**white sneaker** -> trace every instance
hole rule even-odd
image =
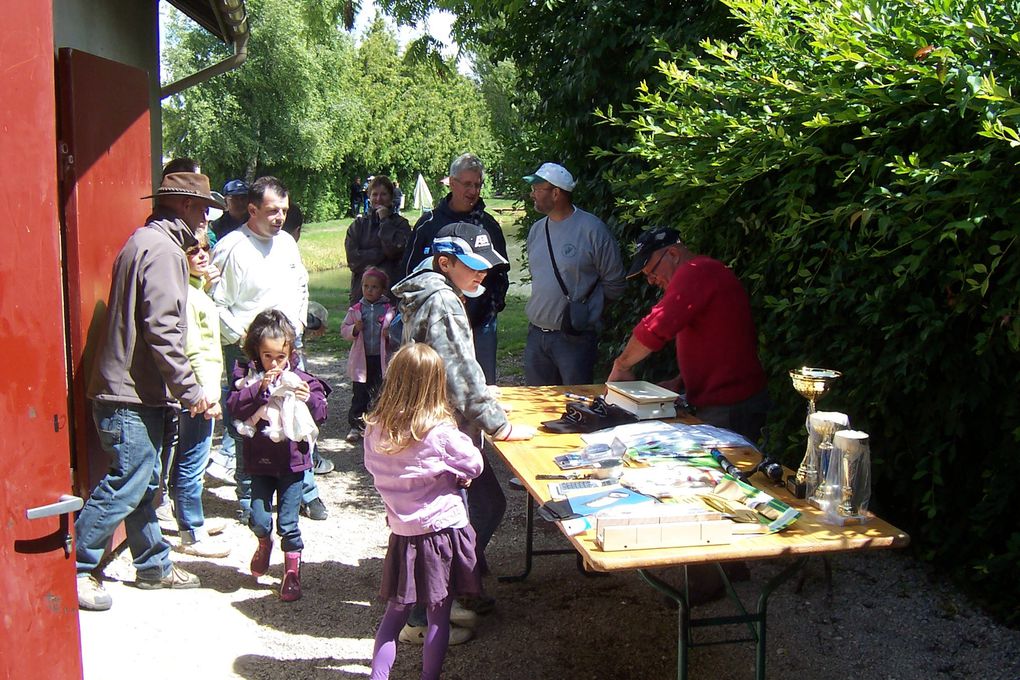
[[[363,436],[363,432],[360,428],[352,427],[346,436],[345,440],[349,443],[356,443],[362,440]]]
[[[455,625],[473,629],[478,621],[478,614],[463,607],[459,602],[455,600],[451,609],[450,620]]]
[[[417,626],[405,625],[398,637],[399,641],[407,644],[424,645],[425,637],[427,630],[427,626]],[[452,646],[462,644],[472,639],[474,634],[470,628],[466,628],[451,624],[450,630],[449,645]]]
[[[158,521],[163,522],[167,522],[176,524],[176,519],[170,502],[168,498],[164,497],[164,502],[157,507],[155,512]]]
[[[198,557],[211,558],[221,558],[226,557],[230,554],[231,548],[222,542],[215,541],[210,538],[204,538],[193,542],[184,537],[181,543],[173,547],[178,552]]]

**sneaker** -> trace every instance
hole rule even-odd
[[[176,519],[172,507],[168,498],[164,497],[164,502],[157,506],[155,513],[158,521],[163,522],[174,523],[176,526]]]
[[[152,580],[141,578],[136,578],[136,587],[144,590],[165,589],[188,589],[197,588],[201,586],[199,577],[186,571],[175,565],[171,565],[170,571],[160,579]]]
[[[328,518],[328,510],[320,498],[316,497],[306,504],[302,504],[300,513],[310,519],[318,521],[324,520]]]
[[[458,598],[457,602],[465,609],[475,613],[484,615],[490,613],[495,607],[496,601],[494,597],[482,594],[478,596],[467,596]]]
[[[405,625],[398,637],[399,641],[405,643],[419,645],[424,645],[427,630],[427,626],[417,626]],[[469,628],[461,627],[451,623],[449,640],[448,644],[451,646],[462,644],[471,640],[475,633]]]
[[[313,473],[316,475],[323,475],[331,473],[335,470],[335,464],[330,459],[318,456],[315,456],[315,464],[313,468]]]
[[[348,443],[357,443],[363,439],[363,433],[361,429],[357,427],[352,427],[348,433],[345,438]]]
[[[222,534],[226,529],[227,525],[227,521],[221,518],[206,518],[203,526],[207,535],[212,536]]]
[[[106,592],[104,587],[96,578],[89,574],[80,574],[77,578],[77,587],[79,608],[83,610],[96,611],[102,611],[109,610],[112,605],[112,597]]]
[[[206,537],[198,540],[190,540],[185,536],[183,536],[181,543],[173,546],[174,550],[181,553],[198,557],[211,558],[220,558],[227,557],[230,553],[230,547],[222,543]]]
[[[475,612],[465,608],[457,601],[455,600],[452,606],[450,616],[451,623],[467,628],[472,629],[478,624],[478,616]]]

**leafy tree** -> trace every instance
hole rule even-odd
[[[478,85],[447,66],[437,70],[431,65],[401,58],[395,37],[378,17],[358,45],[336,22],[349,8],[349,3],[275,0],[248,0],[251,37],[248,61],[239,68],[179,94],[164,103],[164,147],[168,154],[194,156],[216,182],[240,175],[250,180],[266,173],[280,176],[312,219],[330,219],[344,214],[350,178],[383,172],[404,180],[407,187],[421,171],[433,182],[445,175],[451,158],[470,149],[482,156],[490,167],[499,167],[500,160],[490,127],[490,116]],[[165,60],[173,80],[227,57],[226,48],[206,33],[180,20],[172,23]]]
[[[820,3],[803,0],[726,0],[746,31],[736,43],[706,39],[698,53],[681,49],[659,64],[660,85],[642,87],[636,103],[617,116],[607,110],[604,120],[631,130],[630,140],[598,156],[621,164],[614,177],[627,197],[622,213],[634,222],[671,220],[693,247],[728,261],[750,286],[760,322],[763,355],[778,405],[771,440],[791,445],[788,462],[796,462],[802,441],[803,402],[790,388],[785,371],[802,364],[843,369],[845,376],[825,405],[849,412],[853,425],[870,433],[879,508],[910,529],[919,550],[988,595],[989,605],[1016,622],[1019,588],[1013,572],[1020,558],[1020,533],[1011,500],[1019,485],[1010,471],[1020,439],[1020,394],[1015,387],[1020,362],[1020,260],[1014,255],[1020,233],[1015,217],[1020,157],[1020,107],[1006,84],[1020,79],[1015,0],[992,6],[957,0],[920,3],[866,0]],[[647,168],[634,176],[635,162]]]
[[[592,114],[598,107],[618,106],[633,99],[634,90],[644,78],[656,78],[654,38],[661,37],[678,46],[728,29],[720,23],[727,16],[717,2],[670,3],[647,0],[626,3],[603,0],[549,0],[533,3],[510,0],[483,2],[468,0],[385,0],[381,5],[401,22],[414,23],[423,20],[432,10],[447,10],[454,14],[453,36],[464,49],[476,55],[475,62],[485,88],[491,86],[490,75],[507,79],[512,63],[514,88],[503,113],[512,108],[515,115],[513,127],[497,127],[507,170],[507,185],[524,195],[526,191],[519,178],[544,161],[564,162],[583,180],[578,190],[579,202],[609,218],[614,208],[611,186],[601,179],[602,161],[589,157],[592,145],[608,146],[623,138],[619,130],[600,126]]]

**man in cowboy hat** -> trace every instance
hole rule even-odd
[[[205,413],[217,399],[200,388],[185,354],[186,304],[189,269],[185,251],[198,243],[194,233],[207,227],[206,209],[212,206],[224,207],[211,193],[208,177],[198,173],[178,172],[166,175],[155,195],[154,213],[126,241],[114,263],[105,326],[99,340],[88,391],[101,444],[111,459],[109,470],[90,495],[75,524],[79,607],[92,610],[108,610],[113,601],[93,575],[117,526],[123,521],[136,572],[136,584],[140,589],[193,588],[200,586],[199,578],[173,565],[169,558],[170,546],[162,536],[152,502],[159,483],[160,456],[166,425],[178,403],[194,414]]]

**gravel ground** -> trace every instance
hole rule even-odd
[[[134,576],[128,552],[120,552],[104,570],[115,605],[109,612],[80,612],[85,679],[160,678],[334,679],[367,677],[374,632],[384,609],[375,597],[388,536],[382,506],[361,463],[362,449],[344,442],[350,386],[337,359],[312,354],[308,367],[335,387],[321,444],[322,453],[336,463],[336,472],[316,478],[331,516],[323,523],[301,518],[304,537],[303,600],[285,605],[276,598],[283,565],[279,549],[274,553],[270,573],[256,582],[246,567],[257,542],[247,528],[232,522],[224,535],[234,548],[230,557],[216,560],[177,556],[178,562],[201,577],[204,588],[184,591],[142,591],[130,586]],[[902,551],[832,557],[832,583],[825,578],[822,559],[812,559],[800,576],[781,586],[769,602],[768,676],[803,680],[843,678],[921,679],[968,678],[1015,680],[1020,677],[1020,632],[994,624],[946,581]],[[476,640],[449,650],[444,670],[447,679],[647,679],[676,677],[676,613],[663,606],[662,598],[633,573],[587,576],[576,570],[573,556],[539,556],[527,581],[508,585],[491,579],[487,587],[498,600],[497,610],[480,620]],[[690,656],[690,677],[723,680],[754,677],[754,646],[747,644],[695,647]],[[525,506],[524,494],[508,489],[509,512],[488,550],[495,574],[518,573],[523,566]],[[233,517],[234,487],[208,478],[206,514],[227,518]],[[788,563],[778,560],[753,564],[750,582],[736,584],[745,601],[753,602],[759,587]],[[415,678],[420,670],[420,648],[401,645],[392,678]],[[535,547],[564,547],[568,545],[554,526],[539,525]],[[699,641],[746,635],[747,628],[697,630]],[[698,616],[732,614],[732,605],[720,601],[697,609]],[[499,463],[499,474],[506,483],[508,472]]]

